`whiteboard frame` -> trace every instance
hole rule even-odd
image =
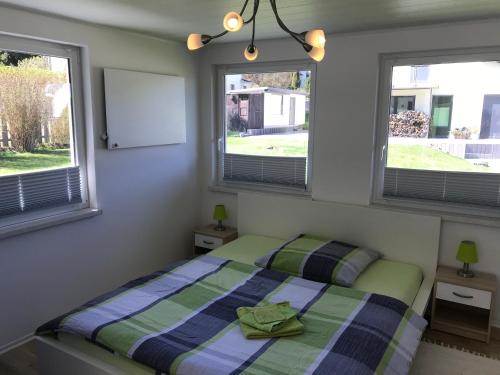
[[[176,144],[186,143],[186,96],[185,79],[182,77],[128,70],[104,68],[104,76],[108,150]]]

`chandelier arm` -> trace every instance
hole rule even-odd
[[[210,40],[216,39],[221,37],[227,34],[229,32],[226,30],[216,35],[212,36],[210,36]]]
[[[240,13],[239,12],[240,16],[244,16],[243,15],[247,7],[249,0],[245,0],[245,2]]]
[[[302,34],[296,33],[289,29],[284,23],[279,16],[275,0],[270,0],[271,7],[275,16],[277,22],[281,29],[287,33],[291,36],[299,43],[305,47],[305,45],[310,46],[301,38],[303,38]]]
[[[254,12],[252,18],[253,18],[252,29],[252,33],[251,46],[254,46],[255,35],[256,21],[256,15],[258,10],[259,4],[259,0],[254,0]]]
[[[244,22],[245,25],[249,23],[253,22],[256,17],[260,3],[260,0],[254,0],[254,8],[253,13],[251,17],[251,18]]]

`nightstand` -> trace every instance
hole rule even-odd
[[[216,225],[209,225],[198,229],[194,231],[194,252],[195,256],[205,254],[212,250],[230,242],[238,238],[237,228],[226,227],[226,231],[216,231],[215,229]]]
[[[431,329],[437,330],[489,343],[493,313],[493,306],[496,290],[496,276],[491,274],[476,272],[474,278],[464,278],[458,275],[455,268],[439,266],[437,271],[433,294]]]

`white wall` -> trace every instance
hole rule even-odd
[[[324,61],[317,66],[316,119],[314,134],[313,180],[312,187],[314,199],[364,205],[370,204],[371,177],[374,137],[379,53],[499,45],[500,21],[455,24],[327,36],[327,53]],[[244,63],[241,54],[244,44],[213,45],[203,50],[201,70],[201,113],[213,113],[202,118],[201,126],[204,192],[203,196],[204,218],[209,222],[214,203],[225,203],[234,225],[237,212],[236,195],[213,192],[208,189],[212,176],[211,158],[213,157],[215,140],[214,129],[214,97],[213,64]],[[480,263],[473,268],[496,273],[500,278],[500,228],[455,223],[444,221],[440,251],[440,263],[459,267],[454,258],[459,242],[464,239],[474,239],[479,245]],[[259,61],[304,59],[305,55],[301,47],[291,40],[258,41]],[[496,323],[500,325],[500,297],[496,302]]]
[[[33,332],[35,328],[51,318],[133,278],[161,268],[169,262],[187,256],[191,248],[193,227],[198,224],[199,214],[197,110],[197,72],[196,59],[187,52],[183,44],[163,41],[119,30],[89,25],[0,7],[0,31],[86,45],[90,56],[97,187],[99,206],[104,211],[102,216],[0,241],[0,347]],[[118,68],[184,76],[186,80],[187,102],[187,144],[124,150],[108,152],[99,138],[105,126],[103,86],[103,67]]]
[[[432,95],[453,95],[453,105],[451,129],[466,127],[472,130],[474,139],[479,138],[483,109],[483,103],[485,95],[498,95],[500,92],[500,65],[496,62],[474,62],[474,63],[442,65],[433,65],[430,69],[430,81],[434,83],[436,87],[432,90]]]
[[[264,127],[272,127],[289,126],[289,110],[290,97],[289,95],[285,95],[270,93],[264,93]]]

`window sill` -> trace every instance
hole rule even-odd
[[[277,193],[292,196],[306,198],[311,198],[311,192],[277,187],[259,186],[248,185],[244,184],[230,184],[225,185],[209,185],[208,190],[213,192],[231,194],[236,195],[241,192],[249,192],[272,193]]]
[[[82,209],[61,213],[13,224],[0,227],[0,240],[6,238],[15,236],[55,226],[73,222],[97,216],[102,214],[102,210],[91,208]]]
[[[492,211],[486,209],[482,209],[480,214],[475,214],[470,210],[465,208],[461,210],[455,207],[448,210],[444,207],[432,208],[430,204],[421,203],[417,203],[413,201],[408,201],[397,199],[377,199],[372,202],[371,206],[377,208],[407,212],[411,212],[417,214],[421,214],[441,217],[444,222],[448,222],[468,224],[495,227],[500,227],[500,212],[490,212]]]

